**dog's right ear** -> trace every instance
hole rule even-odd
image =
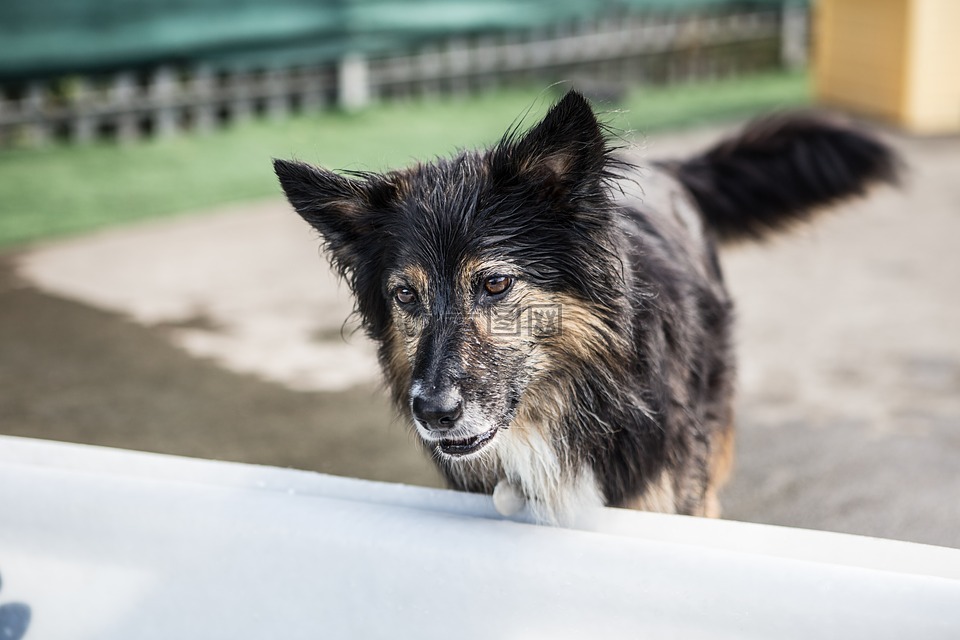
[[[274,159],[273,163],[275,172],[289,202],[305,221],[320,232],[329,251],[341,268],[354,270],[357,258],[355,249],[360,241],[374,232],[375,228],[371,207],[371,193],[375,186],[369,181],[351,179],[303,162]]]

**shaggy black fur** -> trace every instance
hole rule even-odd
[[[780,114],[754,121],[739,135],[723,142],[701,155],[685,161],[661,163],[664,167],[673,172],[694,197],[708,222],[722,240],[760,239],[768,233],[808,219],[819,208],[852,196],[864,194],[870,185],[882,182],[897,184],[900,163],[895,154],[881,142],[849,126],[812,114]]]
[[[730,346],[731,309],[715,252],[714,238],[755,237],[807,216],[812,209],[862,193],[871,182],[894,180],[897,163],[891,150],[863,133],[811,116],[764,119],[701,156],[685,161],[663,163],[661,172],[639,179],[646,193],[637,193],[633,168],[612,156],[604,131],[583,96],[571,91],[529,133],[509,132],[495,147],[389,173],[340,175],[299,162],[275,160],[275,170],[293,207],[323,236],[334,266],[352,287],[366,332],[378,343],[381,363],[398,409],[418,419],[418,430],[452,487],[491,492],[500,481],[516,485],[549,521],[564,517],[574,497],[594,485],[604,504],[709,515],[730,449],[734,361]],[[489,319],[500,312],[520,316],[541,304],[562,305],[563,327],[558,334],[502,336],[491,333]],[[449,454],[481,435],[492,443],[478,453],[461,457]],[[431,425],[417,411],[423,405],[446,408],[448,421]],[[492,294],[485,288],[490,279],[509,278],[509,290]],[[546,442],[552,454],[523,449],[537,441]]]

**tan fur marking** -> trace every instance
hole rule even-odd
[[[411,265],[406,267],[398,274],[390,278],[389,285],[392,287],[405,285],[413,287],[422,300],[428,292],[429,280],[426,271],[415,265]]]
[[[726,483],[731,475],[734,463],[735,435],[732,421],[720,432],[713,436],[709,473],[708,485],[706,489],[704,503],[704,516],[718,518],[721,514],[721,507],[718,496],[718,492]]]
[[[404,360],[403,367],[409,373],[410,364],[407,360],[412,361],[416,345],[416,339],[423,329],[423,320],[403,312],[391,301],[391,313],[393,317],[392,336],[389,347],[390,360],[396,367],[400,367],[400,361]],[[391,275],[387,282],[388,289],[404,286],[413,288],[422,304],[429,306],[429,280],[426,272],[418,266],[411,265],[399,272]]]
[[[474,285],[474,280],[478,274],[501,275],[510,275],[515,273],[519,270],[517,266],[509,262],[496,260],[493,261],[476,259],[471,259],[466,261],[461,265],[460,272],[460,280],[459,284],[461,291],[465,294],[472,294],[472,289]],[[472,295],[465,295],[465,300],[469,301],[472,300]]]
[[[560,315],[560,329],[557,333],[543,338],[544,344],[559,355],[578,361],[589,360],[599,354],[610,354],[619,349],[625,349],[626,345],[620,344],[621,340],[600,318],[598,313],[587,303],[567,294],[550,294],[532,287],[524,292],[523,306],[528,308],[535,305],[547,307],[558,307]]]
[[[668,471],[663,471],[657,481],[650,484],[643,494],[626,505],[628,508],[659,513],[676,513],[676,495],[673,484],[673,477]]]
[[[509,427],[516,431],[518,437],[525,438],[527,433],[533,433],[544,440],[550,437],[550,424],[556,424],[561,418],[556,409],[566,406],[563,391],[554,383],[546,384],[531,384],[525,392],[524,397],[518,409],[517,415]]]
[[[386,355],[383,364],[385,371],[385,375],[392,391],[409,388],[410,383],[411,369],[407,339],[399,329],[398,325],[392,324],[390,330],[390,335],[387,341]]]
[[[402,312],[391,301],[391,313],[394,318],[387,341],[383,364],[388,381],[392,390],[407,389],[410,383],[412,355],[416,345],[415,338],[422,328],[419,322]],[[388,280],[388,287],[408,286],[413,288],[422,299],[428,290],[428,278],[425,270],[412,265],[393,275]]]

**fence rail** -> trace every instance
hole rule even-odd
[[[372,101],[422,95],[466,93],[500,85],[564,80],[614,91],[631,84],[681,82],[802,64],[806,54],[807,14],[788,7],[779,9],[672,14],[620,14],[528,32],[458,37],[424,45],[419,50],[371,58],[351,54],[338,61],[295,68],[225,71],[204,67],[159,67],[147,73],[128,72],[98,77],[75,76],[0,88],[0,146],[40,145],[54,139],[82,142],[105,136],[124,142],[147,136],[166,136],[185,129],[201,131],[256,116],[280,118],[292,111],[306,112],[333,106],[354,110]]]

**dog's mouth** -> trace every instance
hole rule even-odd
[[[444,454],[453,457],[460,457],[476,453],[488,445],[493,439],[499,430],[496,427],[486,432],[469,438],[460,439],[442,438],[437,443],[437,449]]]

